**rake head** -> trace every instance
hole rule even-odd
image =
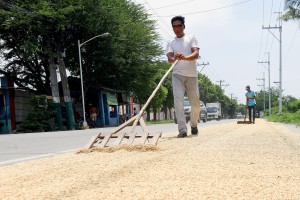
[[[249,121],[238,121],[237,124],[251,124],[253,122]]]

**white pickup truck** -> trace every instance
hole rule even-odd
[[[217,102],[213,103],[208,103],[206,104],[207,110],[207,116],[208,120],[214,120],[212,119],[219,120],[223,117],[222,116],[221,103]]]
[[[201,110],[199,115],[199,119],[198,122],[200,122],[202,120],[204,123],[207,122],[208,118],[207,114],[207,110],[205,104],[201,101],[200,100],[200,104]],[[191,108],[190,104],[188,100],[185,100],[184,103],[184,111],[186,119],[186,122],[187,124],[189,120],[190,122],[190,118]],[[174,122],[177,124],[176,114],[174,110]]]

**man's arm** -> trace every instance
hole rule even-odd
[[[195,47],[192,47],[191,49],[192,53],[190,55],[186,56],[182,55],[184,54],[178,53],[174,56],[179,58],[177,59],[191,61],[198,59],[199,55],[199,48]]]
[[[247,95],[247,92],[246,95],[246,106],[245,104],[246,110],[248,108],[248,104],[249,98]]]
[[[254,92],[252,94],[251,92],[251,97],[248,97],[248,99],[256,99],[256,96]]]

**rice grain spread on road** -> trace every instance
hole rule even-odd
[[[73,199],[164,199],[244,199],[287,199],[300,200],[300,135],[279,124],[271,123],[258,119],[256,124],[246,124],[242,125],[234,123],[201,128],[198,137],[181,138],[171,137],[162,137],[158,142],[158,146],[147,146],[139,145],[130,147],[126,146],[113,147],[106,149],[83,150],[79,152],[62,154],[51,157],[0,167],[0,199]]]

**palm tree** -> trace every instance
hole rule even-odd
[[[299,20],[300,18],[300,0],[285,0],[285,10],[288,10],[282,17],[283,20],[287,21],[292,19],[295,20]]]
[[[291,7],[295,7],[293,6],[299,7],[300,5],[300,0],[285,0],[285,9]]]

